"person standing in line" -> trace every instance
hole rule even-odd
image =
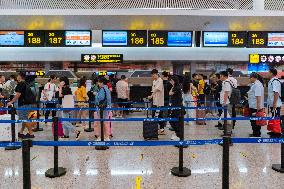
[[[51,101],[55,99],[55,94],[57,90],[57,86],[56,85],[57,77],[55,75],[51,75],[48,83],[45,84],[44,89],[42,92],[43,97],[41,99],[45,101],[47,101],[46,106],[46,108],[56,108],[56,103],[50,102]],[[51,111],[49,110],[48,109],[45,113],[45,119],[48,119]],[[54,109],[52,112],[52,117],[54,117],[56,116],[56,112]],[[47,124],[47,122],[44,123]]]
[[[59,78],[60,82],[58,89],[59,104],[61,104],[62,106],[63,102],[64,96],[68,95],[72,95],[72,93],[71,89],[69,85],[69,80],[66,76]],[[62,124],[62,126],[64,130],[64,137],[62,138],[69,138],[70,136],[70,132],[76,133],[75,134],[76,140],[79,140],[81,135],[81,131],[76,130],[76,129],[71,122],[67,121],[63,121]],[[72,113],[72,111],[68,111],[68,110],[66,111],[62,111],[62,118],[70,118]]]
[[[79,83],[79,87],[75,92],[76,99],[77,103],[77,107],[80,108],[87,108],[88,106],[88,102],[87,104],[88,99],[86,87],[86,79],[84,78],[82,78]],[[88,110],[80,110],[78,113],[78,119],[87,119]],[[85,121],[83,121],[82,124],[83,127],[85,127],[87,126],[87,122]],[[77,125],[78,126],[80,126],[79,122]]]
[[[183,105],[182,91],[180,85],[179,78],[176,76],[172,76],[170,79],[170,83],[171,83],[173,87],[171,89],[169,93],[170,97],[170,106],[175,107],[182,107]],[[175,132],[176,133],[172,135],[171,140],[180,140],[182,134],[180,128],[179,122],[170,121],[170,123]],[[176,109],[178,110],[173,109],[172,111],[171,109],[171,113],[170,117],[173,118],[177,118],[177,120],[182,113],[183,113],[181,109]]]
[[[216,102],[216,106],[221,109],[218,109],[218,117],[221,117],[222,113],[223,113],[222,106],[220,102],[220,94],[222,90],[222,83],[223,83],[221,79],[219,78],[221,77],[219,73],[215,74],[216,76],[217,81],[217,85],[215,89],[216,90],[215,93],[214,99]],[[223,128],[222,127],[222,125],[219,121],[218,123],[215,127]]]
[[[256,116],[256,112],[261,111],[263,110],[264,106],[264,89],[263,85],[258,79],[258,74],[254,73],[253,72],[250,76],[250,80],[251,84],[250,89],[248,92],[248,99],[250,111],[250,115],[251,117],[255,117]],[[261,137],[261,126],[256,125],[256,120],[250,120],[253,132],[253,134],[248,135],[251,137]]]
[[[99,90],[95,98],[95,104],[100,108],[111,108],[111,93],[109,89],[106,84],[107,84],[107,80],[103,77],[101,78],[99,78],[98,82]],[[106,141],[110,141],[110,134],[111,136],[110,127],[110,123],[106,121],[104,121],[104,140]],[[101,139],[100,122],[95,122],[95,136],[97,141],[101,141]],[[109,117],[110,111],[106,110],[104,110],[103,113],[103,119],[109,119]],[[96,111],[98,112],[95,112],[95,119],[98,118],[100,118],[100,111]]]
[[[31,89],[26,89],[29,87],[25,80],[26,75],[24,74],[26,73],[20,72],[17,77],[18,83],[15,89],[16,94],[12,100],[7,104],[8,107],[13,105],[17,100],[18,102],[18,108],[32,108],[33,104],[36,104],[36,96],[33,96]],[[18,134],[18,138],[35,138],[34,134],[33,133],[33,128],[32,124],[29,124],[24,122],[23,121],[22,126]],[[22,110],[17,112],[20,121],[21,120],[28,120],[29,111],[22,111]],[[28,132],[25,136],[23,133],[25,129],[26,127],[28,130]]]
[[[270,108],[270,111],[272,115],[272,117],[280,117],[280,113],[282,104],[280,96],[281,94],[281,84],[280,80],[276,77],[277,75],[277,71],[275,68],[271,68],[269,71],[268,75],[270,79],[270,80],[268,83],[268,96],[267,103]],[[282,133],[278,133],[270,132],[268,134],[272,137],[280,137]]]
[[[199,103],[198,103],[199,105],[197,106],[204,106],[205,102],[205,95],[204,91],[205,87],[204,75],[203,74],[199,74],[199,78],[198,89],[198,95],[199,93],[198,99]]]
[[[233,69],[229,68],[226,70],[228,73],[229,78],[228,76],[228,78],[233,88],[237,88],[238,87],[238,83],[237,81],[233,76],[233,71],[234,73]],[[232,114],[232,118],[235,118],[236,116],[236,108],[235,104],[232,104],[230,112],[231,110]],[[233,120],[232,122],[233,124],[233,128],[235,127],[236,121],[237,120]]]
[[[189,79],[188,79],[184,81],[183,86],[183,105],[186,107],[196,107],[196,103],[194,102],[195,100],[192,94],[193,94],[193,88],[195,88],[192,83]],[[186,113],[185,117],[188,118],[196,118],[196,110],[194,109],[186,109]],[[188,125],[192,125],[194,123],[192,122],[187,122]]]
[[[165,71],[163,73],[162,71],[162,76],[164,91],[164,107],[168,107],[169,105],[169,93],[172,87],[173,87],[171,83],[169,81],[169,73]],[[166,118],[169,116],[169,110],[163,110],[163,117]],[[166,125],[167,125],[167,122],[163,123]]]
[[[4,75],[0,75],[0,98],[3,99],[5,98],[2,92],[3,92],[4,85],[6,80]]]
[[[9,100],[12,100],[14,98],[15,94],[15,88],[17,84],[16,80],[16,76],[14,75],[10,75],[9,80],[4,84],[10,89],[9,94],[10,92]]]
[[[147,98],[154,100],[153,101],[153,108],[157,108],[165,106],[164,105],[164,90],[163,81],[160,77],[157,69],[154,69],[151,71],[153,83],[152,86],[152,95]],[[165,122],[160,121],[159,124],[160,126],[159,135],[166,135],[165,128]],[[157,111],[153,110],[152,113],[152,117],[156,117],[156,113],[158,113],[158,118],[163,118],[163,111]]]
[[[231,95],[232,89],[229,78],[228,77],[228,72],[226,71],[222,71],[220,74],[220,78],[222,82],[222,89],[220,93],[220,103],[222,106],[223,107],[227,106],[228,110],[228,114],[231,113],[230,110],[230,103],[229,99]],[[227,124],[227,134],[230,135],[232,134],[232,124]],[[222,124],[220,123],[218,124],[222,127],[219,127],[219,130],[224,130],[224,128]]]
[[[121,108],[125,107],[126,104],[124,103],[128,102],[129,96],[129,89],[128,82],[126,80],[126,76],[124,75],[122,75],[120,80],[116,83],[116,87],[118,102],[118,106]],[[118,111],[117,116],[118,118],[122,118],[123,117],[123,113],[124,111],[122,110],[120,111]]]

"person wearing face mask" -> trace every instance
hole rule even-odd
[[[171,83],[173,87],[171,89],[169,93],[170,99],[170,106],[175,107],[182,107],[183,104],[182,91],[179,80],[180,79],[176,76],[172,76],[170,79],[170,83]],[[181,135],[179,122],[170,121],[170,123],[175,132],[176,133],[172,135],[171,140],[180,140]],[[181,116],[182,110],[180,109],[176,109],[178,110],[173,109],[172,111],[171,109],[171,113],[170,117],[173,118],[179,118],[180,114]]]

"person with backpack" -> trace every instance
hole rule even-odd
[[[112,107],[111,106],[111,93],[109,89],[106,84],[107,84],[107,80],[103,77],[100,77],[98,81],[99,90],[95,98],[95,105],[100,108],[103,109]],[[110,129],[110,125],[109,122],[104,121],[104,140],[109,142],[111,133]],[[95,123],[94,129],[95,127],[95,137],[97,141],[101,141],[101,134],[100,127],[101,129],[100,122],[95,122],[94,125]],[[103,113],[103,119],[109,119],[109,117],[110,111],[104,110]],[[101,119],[100,118],[100,111],[98,111],[94,113],[96,115],[93,117]]]
[[[220,93],[220,103],[222,106],[223,107],[227,106],[228,110],[228,116],[229,118],[230,109],[231,111],[230,104],[230,98],[232,91],[232,86],[231,86],[227,71],[222,71],[220,74],[220,78],[222,82],[222,89]],[[230,122],[228,120],[227,123],[227,129],[228,135],[231,135],[232,129],[232,125],[228,123]],[[224,128],[222,124],[221,123],[217,124],[220,125],[219,130],[224,130]],[[224,113],[222,113],[221,117],[224,117]]]
[[[18,102],[18,108],[32,108],[35,103],[36,105],[36,97],[33,93],[27,82],[26,83],[25,78],[26,76],[24,72],[20,72],[17,77],[18,83],[15,89],[16,94],[15,95],[13,99],[6,105],[8,106],[12,106],[17,100]],[[18,138],[35,138],[32,128],[33,130],[32,124],[24,123],[23,121],[22,126],[18,134]],[[21,120],[28,120],[29,111],[25,110],[21,110],[17,112],[20,121]],[[25,136],[23,133],[25,129],[26,127],[28,130],[28,132]]]
[[[283,85],[277,77],[277,71],[275,68],[271,68],[268,75],[270,79],[270,80],[268,83],[268,96],[267,103],[270,108],[270,111],[272,115],[272,117],[280,117],[280,113],[282,104],[281,98],[283,98],[283,92],[282,87]],[[268,134],[272,137],[280,137],[281,135],[281,133],[276,133],[275,130],[271,130]],[[278,130],[280,130],[279,128]],[[279,126],[280,128],[280,125]]]
[[[237,81],[233,76],[233,70],[232,68],[228,68],[226,71],[228,72],[228,78],[231,85],[232,86],[231,103],[232,106],[231,106],[232,118],[235,118],[236,116],[236,104],[240,103],[240,97],[241,95],[239,89],[237,89],[238,85]],[[235,126],[236,120],[233,120],[233,129]],[[233,99],[233,98],[237,100],[235,102]]]

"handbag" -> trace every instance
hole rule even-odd
[[[261,110],[256,113],[256,117],[259,118],[266,117],[266,114],[264,109]],[[256,125],[259,126],[266,126],[267,124],[267,120],[256,120]]]
[[[246,117],[250,117],[250,109],[248,107],[244,107],[243,110],[243,116]]]
[[[280,124],[281,126],[280,121],[280,119],[274,119],[274,117],[271,118],[273,119],[268,121],[267,130],[272,132],[275,133],[281,133],[281,129]],[[275,116],[275,111],[274,114]]]

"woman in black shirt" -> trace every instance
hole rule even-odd
[[[175,107],[182,107],[183,104],[182,91],[178,77],[174,76],[173,75],[170,79],[170,82],[173,86],[169,93],[170,99],[170,106]],[[170,123],[175,132],[176,133],[172,135],[171,140],[179,140],[181,136],[179,122],[174,121],[170,121]],[[182,110],[180,109],[176,110],[171,110],[171,114],[170,117],[173,118],[179,118],[180,114],[181,116]]]

